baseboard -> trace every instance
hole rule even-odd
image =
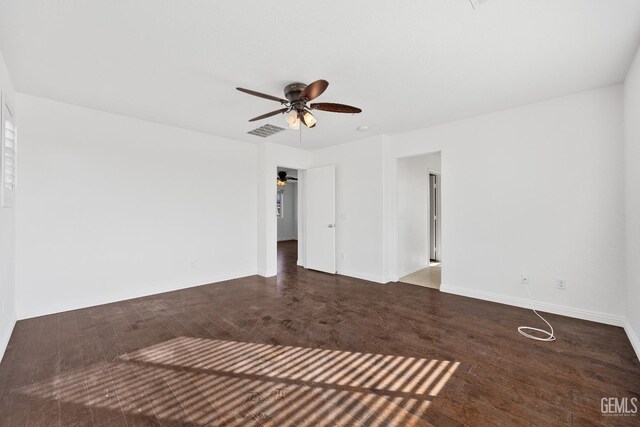
[[[13,330],[15,326],[16,320],[15,316],[12,316],[9,323],[11,325],[7,332],[4,333],[0,338],[0,363],[2,360],[5,352],[12,334]]]
[[[382,276],[365,273],[355,272],[355,271],[340,269],[337,274],[351,277],[381,284],[388,283]]]
[[[627,318],[625,318],[624,323],[624,329],[639,360],[640,358],[640,337],[636,333]]]
[[[89,298],[52,304],[45,306],[41,306],[29,307],[20,309],[16,308],[17,314],[17,319],[20,320],[52,314],[112,303],[125,300],[160,294],[193,287],[256,275],[256,270],[247,270],[234,273],[225,274],[207,278],[202,280],[198,280],[196,283],[165,285],[159,288],[150,288],[134,289],[106,297]]]
[[[429,263],[424,263],[426,264],[420,264],[422,265],[412,267],[405,271],[400,273],[399,276],[401,278],[426,268],[429,267]]]
[[[537,301],[533,301],[534,307],[539,311],[556,314],[579,319],[592,321],[605,324],[623,327],[625,326],[625,317],[617,315],[595,311],[553,304]],[[526,299],[472,289],[442,284],[440,288],[440,291],[452,294],[510,305],[530,309],[532,303]]]
[[[277,275],[277,272],[273,271],[267,271],[263,269],[259,269],[257,273],[258,275],[266,278],[273,277]]]
[[[349,270],[340,269],[336,274],[355,278],[372,282],[382,284],[389,282],[389,280],[385,280],[385,278],[381,276],[364,273],[357,272]],[[277,274],[266,275],[264,271],[259,271],[258,275],[265,277],[271,277]],[[307,268],[298,261],[297,265],[301,267]]]

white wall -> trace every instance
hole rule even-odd
[[[20,193],[16,209],[16,298],[18,317],[23,318],[248,275],[256,273],[257,231],[257,145],[249,144],[19,94],[17,100],[20,117]],[[234,186],[221,185],[233,176]]]
[[[640,207],[640,48],[636,54],[635,59],[626,77],[624,86],[625,128],[625,144],[624,148],[625,168],[625,179],[626,247],[627,317],[628,321],[627,330],[637,353],[640,357]]]
[[[429,154],[398,159],[398,171],[397,176],[398,182],[397,201],[398,223],[398,275],[402,277],[429,266],[430,250],[430,233],[429,172],[440,172],[440,154]]]
[[[15,257],[15,210],[12,208],[0,208],[0,360],[1,360],[10,337],[16,320],[14,297],[15,273],[14,269]],[[18,127],[21,127],[15,105],[15,93],[11,78],[7,69],[3,58],[0,51],[0,90],[8,99],[14,110]],[[15,198],[19,198],[19,193],[17,193]],[[20,169],[17,174],[21,174]]]
[[[316,167],[335,163],[336,169],[336,249],[338,273],[379,282],[385,282],[383,252],[384,245],[383,234],[384,225],[383,210],[383,136],[379,136],[318,150],[313,152],[313,159]]]
[[[543,309],[606,322],[621,324],[624,304],[623,209],[622,87],[618,85],[394,136],[388,138],[387,179],[393,179],[396,158],[441,150],[443,179],[442,196],[443,286],[441,290],[526,306],[525,289],[519,284],[521,272],[529,273],[533,297]],[[556,290],[554,278],[567,280],[567,291]],[[391,277],[398,275],[393,256],[389,256]],[[390,228],[395,228],[396,215],[389,214]],[[386,199],[395,199],[394,188]]]
[[[277,218],[277,241],[296,240],[298,236],[298,228],[297,213],[298,209],[297,196],[297,183],[290,181],[283,187],[276,186],[277,191],[283,191],[283,204],[284,202],[283,218]]]

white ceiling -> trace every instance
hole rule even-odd
[[[247,119],[280,108],[278,103],[239,93],[233,88],[240,86],[282,97],[283,86],[294,81],[310,82],[323,77],[331,84],[319,101],[347,103],[364,109],[361,115],[346,115],[317,112],[318,127],[303,131],[301,145],[297,131],[290,130],[268,137],[269,141],[312,149],[382,133],[396,133],[621,82],[640,40],[640,0],[486,0],[475,11],[467,0],[416,0],[410,1],[334,0],[313,2],[248,0],[234,1],[154,0],[102,1],[0,0],[0,47],[18,91],[92,108],[247,141],[264,140],[245,133],[260,124],[269,123],[285,127],[284,115],[250,124]],[[369,132],[356,132],[357,126],[369,126]]]

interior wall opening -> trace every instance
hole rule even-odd
[[[299,235],[301,234],[299,216],[300,206],[299,185],[300,175],[297,169],[282,167],[277,167],[277,174],[274,184],[276,189],[275,196],[275,205],[277,221],[277,258],[278,274],[284,273],[288,270],[294,269],[298,265]]]
[[[437,289],[439,289],[441,282],[442,247],[441,224],[442,215],[441,208],[441,152],[436,152],[422,155],[397,159],[398,185],[397,202],[398,224],[398,269],[400,282]]]

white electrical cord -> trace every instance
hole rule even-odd
[[[550,328],[550,332],[542,329],[531,327],[526,326],[522,326],[518,327],[518,332],[522,335],[528,338],[535,340],[548,342],[555,341],[554,330],[550,323],[539,314],[534,308],[529,288],[527,285],[526,287],[529,298],[529,301],[531,305],[531,308],[535,314],[547,324]],[[543,338],[537,337],[524,331],[535,331],[547,336]]]

